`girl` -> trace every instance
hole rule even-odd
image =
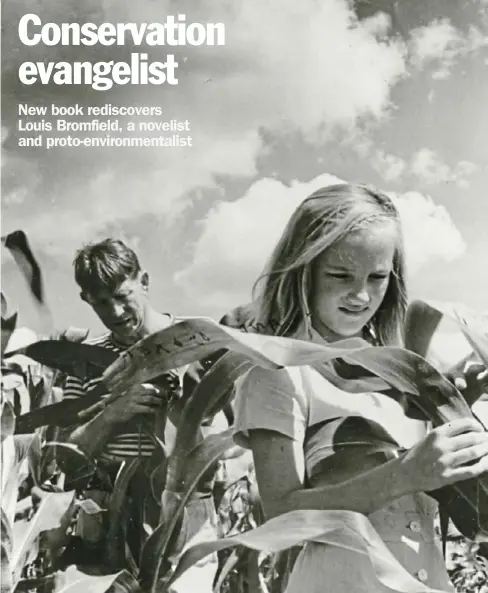
[[[475,422],[467,419],[437,428],[425,435],[425,423],[407,418],[401,404],[381,393],[350,394],[338,389],[313,368],[305,366],[272,371],[254,367],[237,384],[236,441],[252,449],[260,495],[267,518],[300,509],[356,511],[365,515],[402,566],[419,581],[419,590],[453,591],[434,530],[436,502],[424,493],[488,471],[488,434]],[[369,188],[344,184],[320,189],[302,203],[291,218],[258,285],[256,324],[269,328],[269,333],[319,342],[330,342],[359,335],[375,345],[400,345],[407,303],[403,241],[398,212],[389,197]],[[305,545],[296,562],[285,593],[382,593],[404,590],[388,588],[379,581],[367,555],[311,541]],[[353,459],[333,450],[334,434],[355,434],[366,429],[369,434],[392,437],[408,452],[399,456],[359,449]]]

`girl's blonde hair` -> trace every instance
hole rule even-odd
[[[403,238],[398,211],[389,197],[367,186],[346,184],[339,184],[319,189],[301,203],[290,219],[264,271],[254,286],[255,303],[257,307],[256,322],[276,335],[291,336],[300,328],[311,329],[309,302],[312,289],[312,265],[318,256],[335,243],[350,233],[391,221],[396,227],[397,235],[392,272],[383,302],[369,325],[381,345],[397,345],[401,343],[407,303]]]

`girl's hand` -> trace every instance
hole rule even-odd
[[[488,470],[488,434],[476,419],[461,419],[441,426],[431,431],[426,437],[407,452],[402,459],[403,477],[405,481],[405,492],[421,491],[426,492],[437,489],[455,482],[477,477]]]

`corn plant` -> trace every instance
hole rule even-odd
[[[360,515],[343,511],[325,512],[308,511],[291,513],[256,527],[248,521],[245,533],[231,534],[217,542],[201,544],[186,550],[174,572],[168,561],[185,512],[185,505],[201,477],[232,445],[231,430],[202,439],[200,429],[203,420],[210,412],[215,413],[228,403],[235,380],[244,372],[256,364],[272,369],[291,365],[312,364],[331,381],[345,390],[360,392],[366,389],[381,391],[393,397],[407,396],[410,415],[432,421],[435,426],[460,417],[471,417],[471,410],[462,395],[440,372],[417,353],[399,348],[372,348],[361,339],[352,339],[326,346],[238,331],[203,319],[182,322],[142,340],[108,365],[103,372],[103,384],[112,394],[103,405],[109,405],[111,399],[122,396],[124,390],[137,383],[152,381],[162,373],[219,353],[219,357],[185,403],[175,402],[166,415],[174,419],[178,427],[174,449],[168,453],[163,465],[154,469],[153,491],[161,506],[160,523],[149,535],[134,573],[143,589],[155,593],[167,590],[174,580],[197,561],[213,551],[243,546],[255,550],[246,566],[253,565],[251,582],[263,589],[271,581],[260,577],[267,571],[265,557],[300,545],[310,539],[340,546],[352,544],[336,534],[340,526],[348,525],[370,543],[368,550],[374,564],[387,563],[402,574],[407,587],[409,575],[403,574],[396,560],[387,554],[382,543]],[[436,494],[447,507],[459,530],[472,538],[486,536],[488,508],[485,501],[488,480],[483,476],[478,479],[455,485]],[[486,361],[485,334],[467,323],[464,328],[477,352]],[[45,362],[52,344],[47,341],[25,349],[24,354]],[[225,588],[225,579],[243,558],[229,552],[218,584]],[[77,415],[83,410],[73,410],[64,401],[52,410],[60,416],[50,422],[62,422],[65,409]],[[76,356],[89,360],[93,355],[84,344]],[[45,415],[39,420],[35,413],[28,418],[31,426],[45,422]],[[384,443],[385,447],[399,448],[395,443]],[[347,451],[350,443],[339,443]],[[466,512],[471,520],[466,523]],[[65,348],[64,365],[67,357]]]

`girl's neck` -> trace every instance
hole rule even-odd
[[[339,341],[345,339],[345,337],[338,334],[329,329],[318,317],[314,316],[311,319],[311,325],[314,330],[321,336],[323,340],[329,343]],[[359,337],[357,336],[348,336],[351,337]]]

